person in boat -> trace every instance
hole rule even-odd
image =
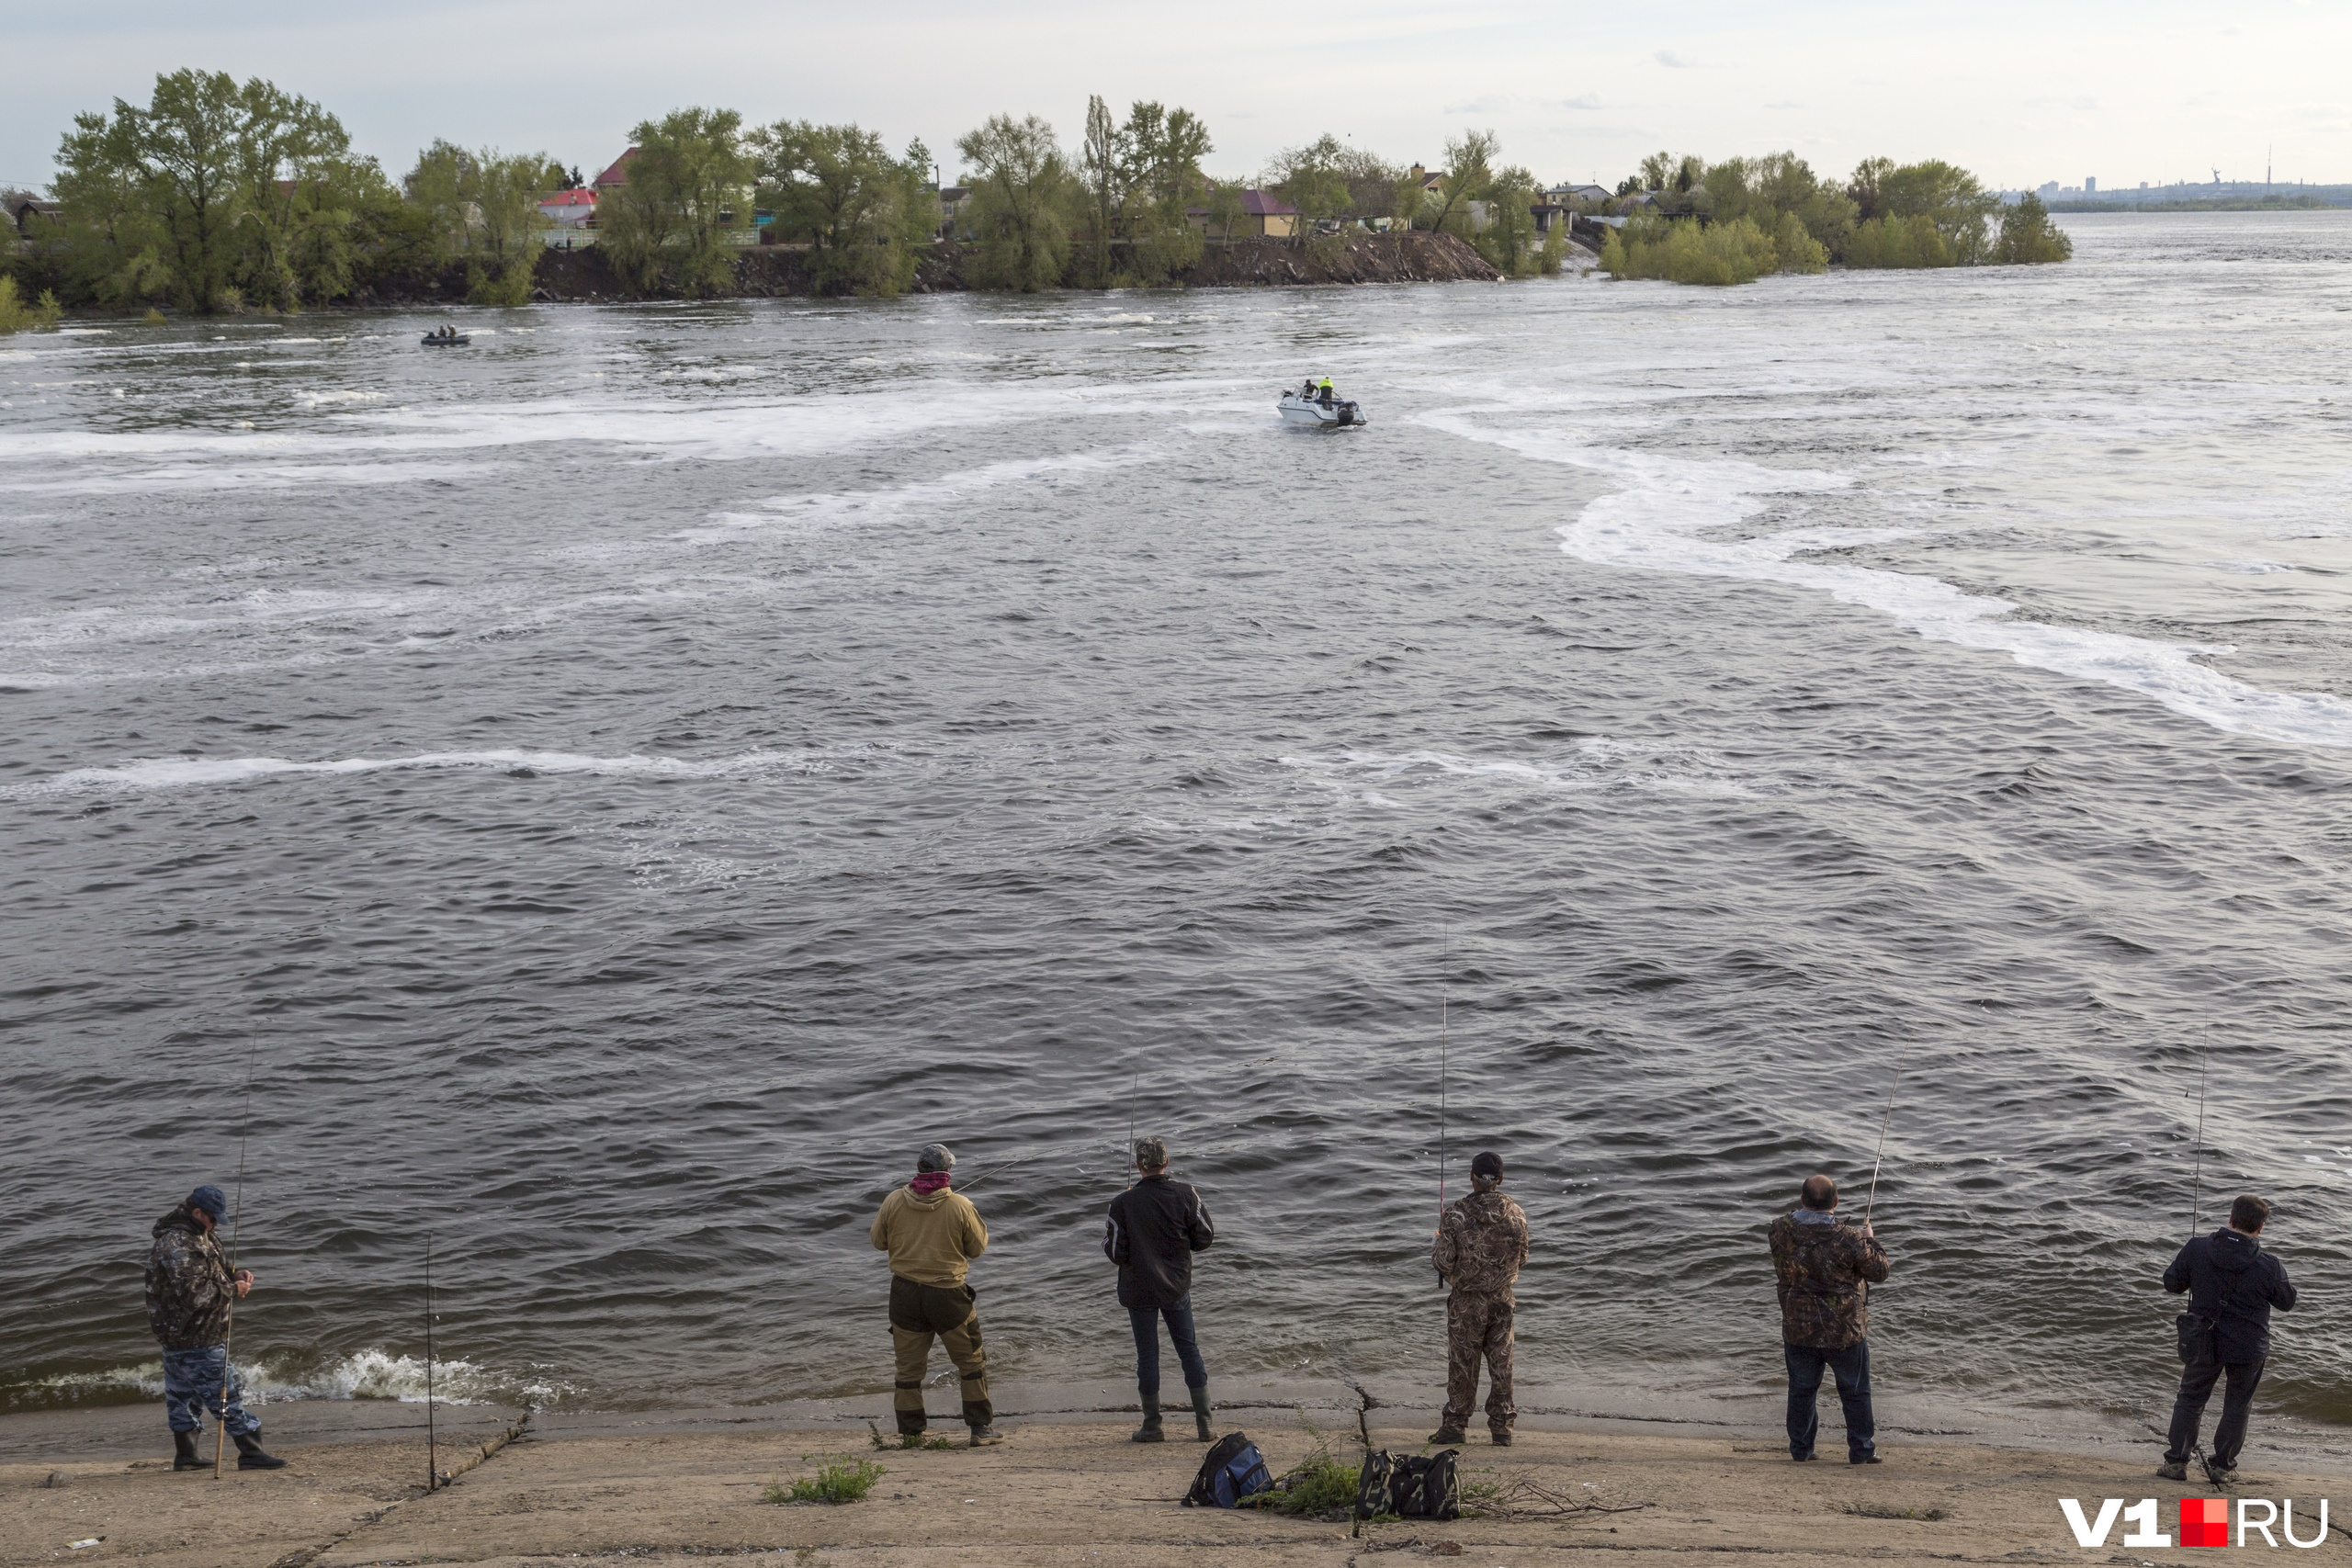
[[[1317,390],[1317,400],[1325,407],[1330,407],[1335,400],[1335,392],[1333,383],[1328,376],[1322,378]]]
[[[888,1193],[870,1227],[870,1244],[888,1254],[891,1277],[888,1314],[895,1351],[894,1410],[900,1437],[919,1440],[927,1425],[922,1391],[932,1340],[940,1339],[961,1378],[963,1415],[974,1449],[1000,1442],[987,1382],[986,1359],[972,1288],[966,1282],[969,1263],[988,1248],[988,1231],[972,1202],[950,1190],[955,1156],[944,1143],[922,1148],[911,1180]]]

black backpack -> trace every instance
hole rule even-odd
[[[1454,1520],[1459,1515],[1459,1483],[1456,1467],[1457,1450],[1446,1449],[1433,1455],[1396,1457],[1384,1451],[1369,1452],[1360,1473],[1356,1512],[1358,1518],[1385,1513],[1401,1517]]]
[[[1210,1448],[1182,1504],[1186,1506],[1238,1507],[1244,1499],[1272,1490],[1273,1479],[1261,1454],[1244,1434],[1237,1431],[1221,1438]]]

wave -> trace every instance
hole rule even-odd
[[[0,789],[0,797],[41,793],[132,792],[237,784],[289,774],[345,775],[413,770],[491,770],[511,774],[574,774],[696,778],[739,775],[779,767],[807,770],[822,765],[806,754],[758,750],[709,762],[644,755],[602,757],[551,751],[497,750],[478,751],[440,752],[397,758],[355,758],[307,761],[265,757],[210,758],[179,757],[135,760],[109,766],[76,769],[40,782]]]
[[[426,1397],[425,1364],[421,1358],[370,1348],[318,1366],[301,1367],[272,1358],[235,1361],[248,1404],[302,1399],[382,1399],[421,1404]],[[565,1391],[559,1385],[538,1378],[517,1379],[501,1375],[464,1359],[437,1359],[433,1363],[432,1395],[437,1403],[462,1404],[513,1402],[547,1403]],[[157,1359],[91,1371],[53,1375],[18,1386],[58,1395],[69,1403],[83,1397],[163,1396],[163,1364]]]
[[[1591,469],[1618,481],[1621,488],[1589,503],[1575,521],[1557,528],[1564,553],[1588,562],[1685,574],[1777,582],[1824,592],[1841,603],[1879,611],[1925,638],[2010,656],[2017,663],[2138,693],[2181,715],[2224,732],[2295,744],[2352,747],[2352,702],[2324,694],[2274,692],[2226,676],[2199,660],[2231,650],[2011,618],[2014,602],[1969,592],[1936,578],[1805,558],[1808,552],[1917,536],[1916,531],[1820,528],[1735,538],[1707,536],[1711,531],[1763,511],[1777,495],[1826,492],[1851,485],[1850,475],[1807,469],[1779,469],[1736,460],[1700,461],[1643,452],[1587,446],[1564,434],[1485,426],[1464,412],[1419,415],[1417,423],[1534,459]]]

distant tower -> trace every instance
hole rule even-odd
[[[2096,194],[2098,187],[2098,183],[2095,176],[2086,176],[2085,190],[2086,196]]]

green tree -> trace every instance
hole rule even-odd
[[[1072,201],[1074,179],[1048,123],[1033,115],[1017,121],[999,114],[958,140],[956,146],[968,169],[973,196],[972,226],[978,239],[969,277],[976,288],[1024,292],[1052,288],[1060,282],[1068,259],[1069,234],[1068,210]]]
[[[347,236],[360,205],[389,201],[390,191],[371,161],[355,158],[341,122],[315,104],[257,78],[240,85],[230,75],[185,70],[159,76],[144,107],[117,98],[112,115],[83,113],[60,144],[57,188],[68,237],[69,270],[93,296],[123,304],[169,298],[201,311],[240,305],[248,296],[264,304],[288,306],[334,296],[349,287],[351,251]]]
[[[2021,265],[2062,262],[2072,257],[2072,239],[2056,226],[2038,195],[2027,191],[2018,202],[2003,209],[1991,259],[1999,265]]]
[[[1327,133],[1314,141],[1277,152],[1266,165],[1263,185],[1298,210],[1293,235],[1294,244],[1305,244],[1321,221],[1348,216],[1352,207],[1352,192],[1342,165],[1346,151],[1336,138]]]
[[[1539,266],[1539,241],[1535,232],[1532,209],[1537,198],[1537,182],[1526,169],[1512,165],[1495,173],[1488,182],[1483,200],[1485,221],[1470,237],[1474,246],[1485,259],[1507,278],[1532,276]]]
[[[1236,179],[1210,182],[1205,194],[1206,220],[1216,229],[1220,239],[1229,243],[1235,227],[1247,218],[1244,197],[1246,181]]]
[[[1492,178],[1492,164],[1499,152],[1499,139],[1491,131],[1470,131],[1445,142],[1447,167],[1436,193],[1436,208],[1427,225],[1433,230],[1445,231],[1451,221],[1457,231],[1467,224],[1467,203],[1483,198]]]
[[[566,177],[562,167],[544,153],[503,156],[492,148],[474,152],[437,140],[420,154],[417,164],[402,181],[404,196],[426,217],[438,259],[467,264],[471,299],[483,305],[527,303],[549,225],[537,204]]]
[[[1090,260],[1090,281],[1099,288],[1107,285],[1112,276],[1111,251],[1126,204],[1129,175],[1129,148],[1101,96],[1090,96],[1081,158],[1081,177],[1087,202],[1087,239]]]
[[[1209,184],[1200,164],[1215,148],[1205,124],[1185,107],[1166,108],[1157,101],[1133,102],[1128,118],[1119,135],[1126,155],[1124,225],[1130,243],[1129,269],[1142,283],[1159,284],[1196,264],[1202,252],[1202,235],[1190,220],[1191,208],[1206,197]]]
[[[748,227],[754,167],[742,141],[741,116],[735,111],[691,107],[638,124],[630,135],[637,154],[627,161],[626,180],[599,201],[599,242],[620,277],[642,293],[664,284],[691,298],[723,291],[733,279],[732,233]]]
[[[894,298],[912,283],[916,264],[913,247],[928,239],[937,223],[938,201],[928,183],[929,154],[918,141],[903,161],[891,157],[879,135],[852,125],[828,126],[786,119],[750,135],[762,192],[785,233],[808,243],[812,287],[821,293],[852,293]]]

